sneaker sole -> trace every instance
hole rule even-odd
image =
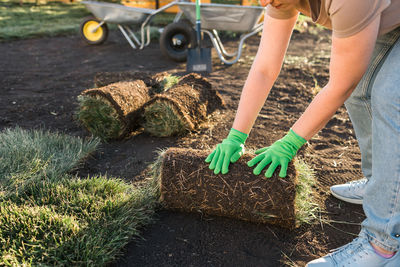
[[[353,204],[362,204],[363,202],[363,200],[361,199],[354,199],[346,198],[337,194],[333,191],[330,189],[332,195],[337,198],[343,201]]]

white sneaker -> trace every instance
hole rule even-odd
[[[368,180],[367,178],[365,178],[358,180],[349,182],[349,183],[337,185],[330,187],[330,190],[333,196],[343,201],[355,204],[362,204],[363,200],[363,197]]]
[[[346,245],[335,250],[331,253],[321,258],[312,261],[307,264],[306,267],[396,267],[400,266],[400,253],[397,253],[392,257],[388,259],[382,257],[376,253],[372,247],[367,239],[359,237],[355,239],[350,243]]]

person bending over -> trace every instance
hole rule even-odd
[[[339,107],[345,104],[352,122],[362,155],[362,170],[365,178],[351,183],[331,187],[332,194],[340,199],[354,203],[362,203],[366,218],[363,222],[359,236],[350,243],[323,257],[307,263],[308,267],[349,266],[400,266],[400,253],[396,253],[400,246],[400,40],[400,0],[261,0],[261,4],[266,7],[262,37],[257,53],[243,88],[237,112],[229,135],[220,143],[206,159],[214,173],[226,174],[230,163],[237,161],[244,152],[244,144],[253,125],[280,71],[294,25],[300,12],[312,18],[314,22],[332,29],[332,41],[328,83],[317,95],[285,136],[271,145],[256,152],[257,156],[247,163],[249,167],[255,167],[253,173],[258,176],[265,167],[265,177],[271,177],[277,167],[280,166],[279,176],[285,178],[288,164],[302,145],[324,127]]]

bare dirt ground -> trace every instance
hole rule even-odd
[[[359,149],[346,110],[342,107],[323,130],[311,140],[299,154],[315,171],[318,182],[315,188],[315,196],[321,208],[320,219],[311,225],[305,225],[291,232],[275,226],[257,224],[199,214],[187,214],[158,211],[155,223],[143,229],[143,240],[132,241],[124,250],[120,260],[112,265],[120,266],[303,266],[307,261],[325,254],[330,250],[351,241],[358,232],[364,216],[361,206],[344,203],[332,197],[328,191],[331,185],[361,178]],[[157,72],[166,71],[181,74],[185,72],[185,64],[177,64],[161,57],[157,42],[142,51],[133,51],[117,32],[112,32],[106,43],[100,46],[88,46],[77,36],[46,38],[0,43],[1,58],[0,63],[0,130],[8,127],[41,128],[60,131],[71,135],[84,137],[89,135],[74,119],[74,112],[77,106],[76,97],[84,90],[93,86],[93,77],[99,71],[141,70]],[[201,149],[210,149],[227,135],[233,120],[241,91],[257,49],[259,37],[253,37],[247,44],[240,62],[230,67],[222,65],[215,55],[213,59],[214,69],[208,78],[226,100],[227,108],[214,114],[207,126],[184,137],[156,138],[140,132],[126,140],[102,144],[99,150],[78,171],[79,175],[107,174],[131,181],[143,179],[146,168],[156,157],[158,149],[174,146]],[[247,148],[254,149],[268,145],[283,136],[304,110],[313,97],[312,90],[316,82],[322,87],[327,81],[330,43],[328,31],[317,35],[294,33],[287,57],[281,73],[248,139]]]

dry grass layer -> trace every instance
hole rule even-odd
[[[177,85],[190,85],[192,88],[200,93],[200,102],[205,103],[206,105],[206,109],[208,114],[220,108],[225,106],[223,99],[217,90],[213,88],[209,80],[196,73],[191,73],[182,77],[178,80]]]
[[[166,72],[156,73],[154,74],[149,72],[127,71],[122,72],[100,72],[95,75],[94,80],[94,87],[101,87],[106,86],[110,84],[123,81],[127,81],[142,80],[149,87],[154,89],[152,91],[156,92],[161,91],[162,84],[165,79],[171,75]]]
[[[197,74],[189,74],[179,79],[178,83],[165,92],[156,95],[148,102],[144,106],[144,128],[146,132],[156,136],[163,136],[178,135],[196,129],[201,122],[205,121],[208,115],[217,109],[222,107],[224,103],[220,95],[211,85],[208,80]]]
[[[231,217],[249,221],[276,224],[288,228],[295,228],[298,222],[296,215],[295,203],[298,175],[294,165],[290,163],[288,169],[288,176],[284,179],[278,177],[276,172],[272,178],[267,179],[262,175],[257,176],[252,173],[252,169],[247,166],[247,161],[251,159],[252,155],[246,154],[237,162],[231,165],[229,173],[225,175],[215,175],[204,161],[208,154],[208,151],[172,148],[163,153],[161,168],[159,172],[161,199],[164,206],[169,209],[192,212],[199,211],[207,214]]]

